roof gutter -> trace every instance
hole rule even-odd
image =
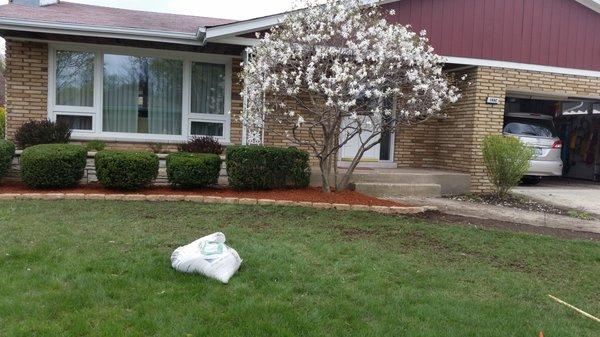
[[[172,32],[155,30],[151,30],[127,28],[120,28],[100,26],[94,26],[74,24],[24,20],[4,18],[0,18],[0,29],[19,31],[73,35],[88,36],[108,38],[114,38],[149,41],[203,46],[207,29],[200,27],[196,33]]]

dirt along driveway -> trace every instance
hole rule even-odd
[[[515,188],[513,192],[530,198],[557,206],[575,209],[595,214],[596,216],[600,216],[600,183],[563,179],[554,179],[548,178],[542,180],[541,184],[534,186],[520,186]]]

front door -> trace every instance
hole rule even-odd
[[[361,160],[361,163],[376,163],[382,161],[391,161],[391,148],[390,143],[392,138],[390,133],[386,133],[381,137],[385,137],[383,141],[365,152]],[[361,146],[373,133],[369,130],[363,130],[361,133],[356,135],[345,144],[342,146],[339,157],[342,162],[351,162],[358,152]],[[347,135],[351,133],[350,131],[343,131],[347,134],[342,135],[341,139],[346,139]],[[344,123],[348,123],[346,120]]]

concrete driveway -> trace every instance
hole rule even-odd
[[[538,186],[520,186],[515,189],[514,192],[531,198],[558,206],[562,206],[582,210],[600,216],[600,183],[587,182],[574,180],[562,179],[555,179],[549,178],[543,180]]]

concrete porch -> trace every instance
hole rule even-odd
[[[352,182],[356,190],[367,195],[383,198],[405,197],[409,196],[416,197],[436,197],[468,193],[470,188],[470,175],[463,173],[443,170],[414,168],[359,168],[354,171]],[[321,186],[321,175],[318,168],[312,168],[311,186]],[[339,176],[343,175],[344,169],[340,168]]]

